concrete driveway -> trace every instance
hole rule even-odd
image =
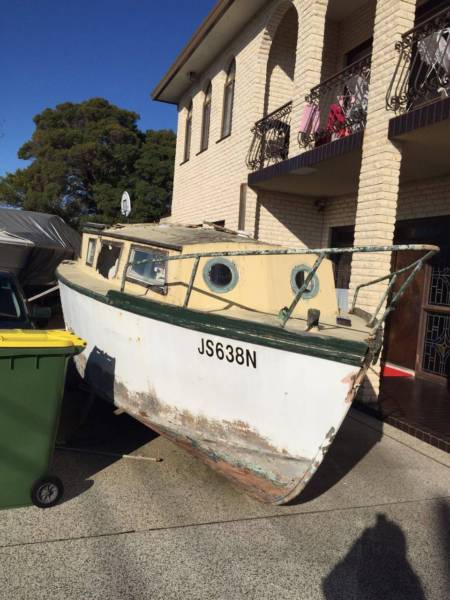
[[[52,470],[64,480],[66,493],[63,503],[45,512],[34,507],[0,511],[0,598],[7,600],[207,599],[384,600],[445,600],[450,597],[450,456],[352,410],[318,473],[295,504],[285,508],[262,505],[237,491],[220,476],[126,416],[102,416],[101,411],[93,425],[87,424],[72,445],[77,448],[163,458],[160,462],[57,449]]]

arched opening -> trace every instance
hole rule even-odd
[[[260,169],[273,163],[287,158],[289,152],[290,126],[296,59],[298,27],[298,15],[294,6],[289,2],[280,3],[271,16],[263,34],[259,62],[262,76],[265,72],[265,84],[262,110],[264,116],[257,121],[252,131],[254,135],[247,156],[247,165],[252,170]]]
[[[297,12],[294,6],[290,6],[284,14],[277,28],[271,44],[267,64],[264,109],[264,114],[270,113],[292,100],[297,43],[298,27],[298,17]]]
[[[334,141],[362,131],[366,122],[370,76],[372,41],[376,4],[376,0],[356,0],[346,3],[336,0],[329,0],[326,15],[322,60],[321,83],[310,90],[306,98],[308,104],[300,124],[299,144],[306,149]]]

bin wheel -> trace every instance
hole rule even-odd
[[[31,492],[31,498],[34,505],[40,508],[48,508],[56,505],[62,496],[64,489],[61,480],[55,476],[46,476],[36,481],[33,486]]]

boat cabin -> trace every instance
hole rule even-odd
[[[242,234],[225,231],[212,227],[194,227],[164,224],[128,224],[102,229],[86,228],[83,234],[81,256],[76,265],[80,283],[100,293],[106,293],[110,290],[124,291],[128,294],[177,306],[186,306],[186,297],[194,270],[195,276],[189,296],[188,308],[204,312],[222,312],[231,317],[260,320],[277,318],[282,308],[289,305],[304,283],[317,258],[314,254],[267,255],[262,253],[250,255],[201,257],[195,270],[195,258],[177,260],[173,258],[196,254],[270,251],[283,250],[280,246],[256,241]],[[335,326],[339,315],[334,282],[332,260],[324,258],[291,316],[302,320],[304,330],[309,308],[319,310],[321,323]]]

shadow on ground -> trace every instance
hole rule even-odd
[[[73,366],[69,366],[58,432],[52,471],[63,479],[65,490],[62,502],[68,501],[88,490],[93,484],[91,477],[115,462],[125,454],[132,454],[157,437],[158,434],[126,414],[115,414],[115,407],[99,398],[91,395],[83,385]]]
[[[448,589],[450,590],[450,518],[450,502],[442,498],[438,503],[439,527],[440,543],[441,541],[442,549],[443,563],[447,566],[446,573],[448,585]]]
[[[345,419],[333,443],[319,468],[302,493],[291,504],[301,504],[312,501],[326,492],[333,487],[363,459],[366,455],[382,438],[381,428],[377,430],[362,426],[355,427],[355,423],[350,412]]]
[[[340,600],[358,598],[366,600],[425,600],[425,595],[421,581],[408,561],[406,537],[401,528],[383,514],[377,514],[375,526],[366,528],[343,559],[335,565],[331,572],[322,582],[323,591],[326,600]]]

